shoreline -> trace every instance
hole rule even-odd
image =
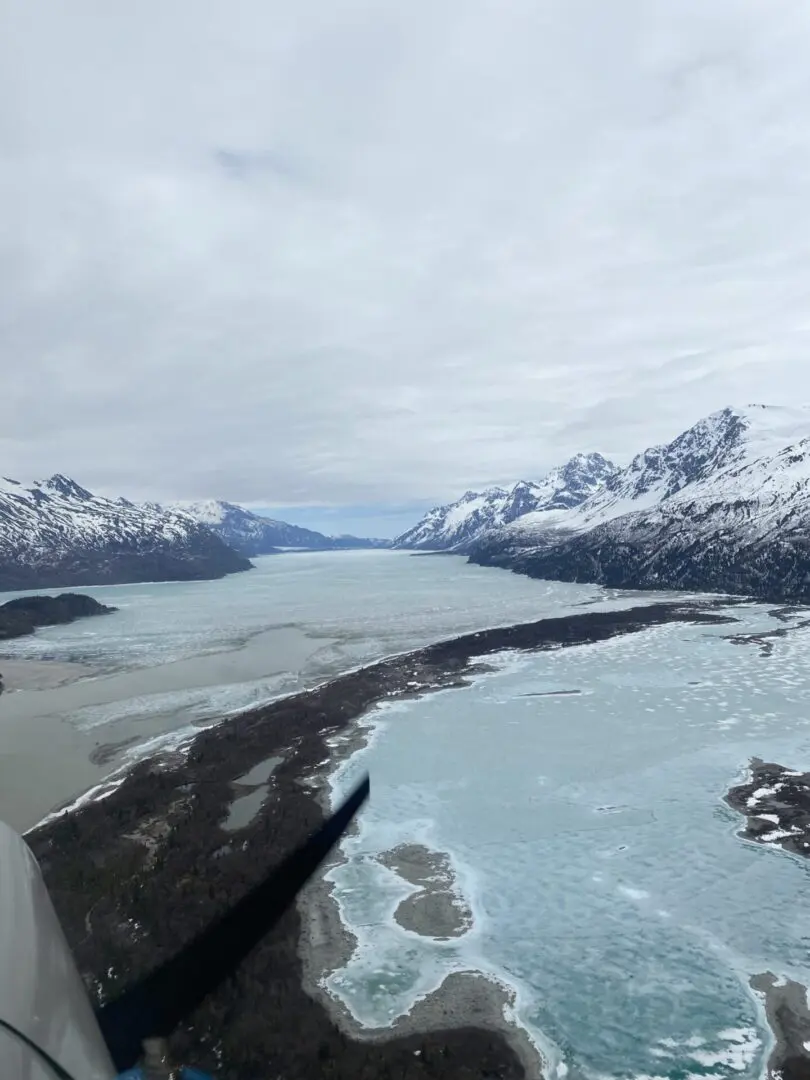
[[[201,729],[221,722],[223,717],[243,709],[247,698],[271,701],[289,686],[312,684],[304,669],[335,639],[310,636],[297,628],[277,627],[261,630],[217,652],[171,660],[155,666],[111,671],[75,661],[9,655],[0,661],[0,672],[6,675],[5,692],[0,697],[4,758],[18,764],[7,772],[0,815],[19,832],[31,830],[61,808],[78,800],[76,794],[127,773],[134,761],[160,752],[159,739],[171,745],[181,738],[191,741]]]
[[[793,857],[810,858],[810,773],[805,773],[754,757],[750,762],[747,778],[729,789],[724,798],[725,803],[743,817],[745,825],[736,833],[742,840],[765,847],[780,848]],[[778,979],[771,970],[751,977],[750,986],[761,1002],[775,1042],[766,1067],[769,1080],[804,1080],[810,1073],[810,1003],[807,987],[784,976]]]
[[[324,819],[319,774],[333,762],[334,738],[348,751],[363,731],[361,720],[377,705],[465,684],[487,656],[512,650],[535,651],[597,642],[671,622],[725,624],[737,621],[716,609],[733,606],[726,598],[665,603],[563,616],[468,634],[362,667],[310,690],[238,714],[201,733],[184,752],[139,762],[101,802],[88,802],[27,834],[80,969],[96,1000],[104,1000],[159,963],[236,900]],[[424,1062],[433,1061],[429,1075],[462,1078],[486,1074],[508,1080],[532,1075],[515,1042],[516,1025],[505,1025],[503,992],[465,981],[468,1006],[418,1004],[399,1027],[386,1028],[378,1040],[351,1038],[336,1020],[335,1007],[306,991],[316,979],[318,948],[306,916],[312,889],[324,880],[321,872],[300,903],[242,965],[237,976],[202,1006],[191,1024],[173,1039],[178,1057],[234,1080],[254,1077],[260,1061],[263,1073],[282,1073],[289,1079],[322,1074],[327,1061],[332,1075],[361,1080],[391,1073],[406,1080],[426,1076]],[[233,796],[233,782],[271,754],[283,756],[267,798],[251,822],[230,833],[222,828]],[[320,919],[321,952],[348,942],[327,920]],[[149,850],[134,837],[151,837]],[[444,994],[458,995],[456,980]]]
[[[431,849],[420,843],[406,843],[379,854],[375,860],[414,887],[415,891],[400,902],[394,914],[394,920],[403,928],[419,935],[443,941],[463,936],[473,926],[473,915],[468,903],[459,890],[449,854]]]
[[[774,1037],[774,1046],[767,1064],[768,1077],[773,1080],[805,1080],[810,1070],[810,1053],[807,1046],[810,1035],[810,1013],[807,990],[803,985],[783,977],[779,980],[771,971],[750,978],[750,986],[763,1003],[767,1020]]]
[[[507,1018],[506,1009],[514,1005],[515,995],[513,990],[484,972],[472,970],[448,974],[436,989],[419,998],[408,1012],[397,1017],[391,1025],[382,1027],[367,1027],[361,1024],[342,1001],[330,993],[325,984],[326,977],[349,962],[357,940],[340,918],[339,906],[333,895],[333,884],[321,876],[311,882],[299,900],[302,923],[299,954],[302,967],[302,985],[307,994],[321,1004],[332,1022],[347,1036],[359,1042],[386,1045],[401,1036],[418,1036],[455,1029],[463,1032],[471,1027],[501,1036],[518,1061],[522,1080],[541,1080],[545,1075],[546,1062],[525,1028]],[[337,865],[340,860],[333,860],[331,866]]]
[[[518,1059],[522,1080],[543,1080],[546,1062],[526,1029],[506,1016],[506,1008],[514,1004],[514,990],[483,972],[474,970],[450,973],[436,989],[419,998],[408,1012],[401,1015],[388,1027],[368,1027],[361,1024],[346,1005],[325,986],[327,978],[350,961],[358,940],[342,919],[330,872],[347,861],[340,847],[304,888],[297,902],[302,924],[298,952],[302,974],[302,986],[308,995],[320,1003],[331,1020],[348,1038],[372,1044],[384,1044],[400,1036],[417,1036],[453,1028],[465,1031],[471,1023],[479,1030],[499,1035]],[[327,741],[331,757],[306,781],[325,814],[331,810],[331,778],[342,763],[367,746],[376,726],[373,707],[367,716],[359,718],[348,732]],[[427,693],[461,687],[477,675],[494,670],[493,666],[482,663],[471,665],[452,687],[428,688]],[[416,845],[429,863],[431,856],[448,858],[445,854]],[[449,936],[459,936],[471,927],[458,922]],[[420,691],[404,691],[399,700],[420,697]],[[357,822],[348,829],[347,836],[357,832]],[[418,930],[414,932],[427,933],[427,923]],[[418,878],[427,867],[417,866]]]
[[[725,802],[745,818],[745,826],[738,834],[745,840],[765,846],[780,847],[793,855],[805,858],[810,857],[810,773],[805,773],[754,757],[749,766],[750,778],[732,787],[725,796]]]

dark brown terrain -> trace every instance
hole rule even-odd
[[[116,609],[102,604],[89,596],[73,593],[65,593],[55,596],[36,595],[16,598],[0,605],[0,641],[31,634],[38,628],[50,625],[70,623],[80,618],[113,613]]]
[[[747,818],[742,835],[747,839],[779,847],[806,858],[810,853],[810,774],[787,769],[783,766],[753,758],[751,762],[751,779],[731,789],[726,796],[728,804]]]
[[[96,1000],[105,1000],[159,963],[238,898],[324,818],[315,787],[306,783],[330,755],[324,739],[347,727],[381,700],[460,684],[475,671],[472,661],[506,649],[547,649],[589,643],[675,621],[712,624],[735,621],[717,611],[718,601],[690,604],[663,603],[615,612],[594,612],[466,635],[346,674],[317,689],[246,712],[198,736],[188,755],[140,764],[111,796],[42,826],[27,837],[38,860],[79,965]],[[224,1080],[265,1080],[331,1077],[346,1080],[497,1077],[518,1079],[525,1071],[502,1034],[473,1027],[373,1042],[355,1040],[342,1033],[322,1006],[302,990],[300,913],[293,909],[232,980],[204,1004],[172,1044],[177,1058],[213,1070]],[[234,794],[233,781],[270,755],[284,755],[261,810],[249,824],[235,832],[221,828]]]
[[[810,774],[788,769],[783,766],[753,758],[750,764],[751,778],[731,789],[726,796],[726,802],[747,819],[741,834],[745,839],[767,846],[780,847],[793,854],[806,858],[810,855]],[[769,1020],[776,1038],[776,1044],[769,1065],[769,1076],[783,1080],[810,1080],[810,1015],[806,988],[787,979],[781,987],[771,973],[765,973],[752,979],[752,987],[764,996]]]

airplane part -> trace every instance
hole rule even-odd
[[[228,977],[293,904],[300,891],[341,838],[369,794],[369,780],[366,776],[331,817],[227,912],[157,969],[127,989],[116,999],[93,1010],[35,860],[26,843],[12,830],[0,821],[0,1058],[3,1080],[140,1080],[144,1077],[178,1077],[182,1080],[207,1080],[194,1069],[173,1069],[167,1041],[174,1030]]]

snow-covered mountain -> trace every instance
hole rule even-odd
[[[271,523],[235,504],[216,500],[175,504],[171,509],[187,514],[206,526],[225,543],[246,557],[277,553],[279,549],[279,538]]]
[[[810,408],[755,405],[724,409],[702,420],[672,442],[643,452],[605,484],[605,488],[570,512],[534,513],[482,537],[471,557],[477,562],[500,565],[535,576],[572,581],[593,581],[620,587],[701,589],[744,593],[776,599],[810,599]]]
[[[218,499],[184,504],[176,504],[174,508],[190,515],[208,527],[227,544],[235,550],[248,557],[274,553],[286,549],[315,550],[333,550],[355,548],[380,548],[390,546],[387,541],[366,539],[349,536],[335,537],[256,514],[236,504]]]
[[[207,579],[250,568],[251,564],[191,516],[152,505],[137,505],[123,498],[111,499],[98,496],[58,473],[47,480],[26,486],[14,480],[0,479],[0,590],[39,588],[145,581]]]
[[[479,493],[470,491],[456,502],[431,509],[418,524],[394,540],[394,547],[427,550],[463,550],[489,530],[507,525],[533,512],[547,513],[566,510],[579,505],[599,490],[619,469],[598,453],[578,455],[562,466],[554,470],[538,483],[520,482],[508,489],[494,487]]]

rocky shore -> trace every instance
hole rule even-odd
[[[318,777],[330,755],[329,740],[352,733],[360,716],[382,701],[464,684],[475,670],[474,661],[505,650],[547,649],[590,643],[672,622],[727,623],[735,621],[718,610],[727,600],[697,603],[664,603],[611,612],[593,612],[469,634],[350,672],[318,688],[241,714],[199,735],[188,751],[140,764],[103,799],[53,819],[28,835],[80,968],[95,999],[105,1000],[160,962],[236,900],[323,819]],[[503,999],[498,988],[476,982],[476,1007],[465,1008],[457,986],[445,988],[444,1002],[424,1003],[385,1040],[354,1039],[322,996],[307,994],[301,946],[312,939],[312,926],[302,927],[301,912],[293,909],[227,985],[206,1002],[173,1043],[177,1057],[213,1070],[224,1080],[315,1077],[364,1078],[486,1077],[517,1078],[531,1075],[514,1042],[504,1036]],[[234,783],[270,757],[282,758],[267,781],[266,796],[251,819],[239,829],[224,830],[234,796]],[[321,928],[328,946],[332,932],[328,923]]]
[[[810,853],[810,774],[788,769],[778,764],[765,762],[758,758],[753,758],[750,764],[751,778],[727,792],[726,800],[731,807],[746,817],[746,823],[741,835],[746,839],[767,845],[778,846],[797,855],[807,857]]]
[[[783,766],[753,758],[750,764],[750,778],[727,792],[726,803],[745,817],[745,825],[740,834],[744,839],[768,846],[780,847],[793,854],[806,858],[810,855],[810,774],[788,769]],[[810,1076],[810,1014],[807,988],[786,978],[777,978],[771,971],[752,977],[751,988],[762,997],[775,1044],[768,1066],[768,1075],[775,1080],[808,1080]]]
[[[807,1080],[810,1075],[810,1052],[808,1048],[810,1037],[810,1015],[807,989],[797,982],[784,978],[778,978],[770,971],[751,978],[751,987],[763,1000],[766,1014],[774,1039],[774,1047],[767,1065],[769,1080]]]

